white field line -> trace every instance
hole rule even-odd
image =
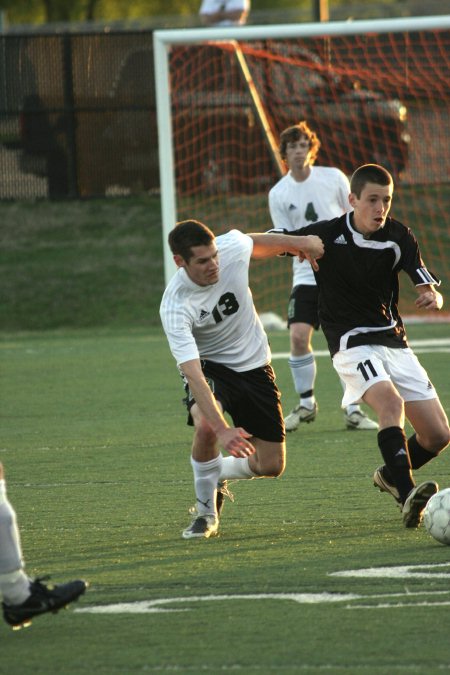
[[[413,349],[416,354],[423,353],[450,353],[450,338],[439,338],[435,339],[431,339],[413,340],[409,341],[409,346]],[[288,359],[290,355],[290,352],[276,352],[272,353],[272,360],[281,359]],[[329,350],[318,350],[313,352],[316,357],[330,357]]]
[[[309,593],[244,594],[216,595],[164,598],[160,599],[118,603],[75,608],[74,612],[80,614],[106,614],[110,615],[179,613],[192,611],[193,607],[176,607],[176,605],[189,605],[205,602],[249,601],[250,602],[264,600],[292,601],[298,604],[314,604],[345,603],[345,609],[374,609],[428,606],[445,606],[450,605],[450,599],[439,599],[420,600],[415,598],[419,596],[442,596],[450,594],[450,589],[441,591],[426,591],[385,594],[362,595],[349,593]],[[375,602],[382,598],[384,602]],[[358,605],[353,601],[359,601]]]
[[[300,605],[313,604],[346,603],[345,609],[378,609],[387,608],[450,605],[450,599],[439,599],[435,597],[448,595],[450,591],[447,587],[442,590],[409,591],[392,593],[370,594],[319,592],[313,593],[284,593],[234,594],[183,596],[83,607],[75,609],[75,613],[104,614],[150,614],[191,611],[191,607],[177,608],[176,605],[190,605],[203,602],[248,601],[274,600],[295,602]],[[407,578],[449,579],[450,573],[438,571],[450,567],[450,563],[442,563],[428,564],[422,564],[367,568],[329,572],[328,576],[371,578]],[[424,596],[429,599],[418,599],[418,596]],[[353,601],[364,601],[361,605]],[[374,602],[383,599],[382,603]]]

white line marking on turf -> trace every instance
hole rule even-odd
[[[450,338],[441,338],[437,339],[426,339],[409,341],[410,347],[417,353],[428,353],[432,352],[445,353],[450,353]],[[289,352],[274,352],[272,355],[272,359],[285,359],[289,358],[290,354]],[[316,357],[329,357],[330,355],[328,350],[318,350],[313,352]]]
[[[426,601],[422,602],[406,603],[380,603],[372,605],[368,604],[356,605],[352,605],[346,606],[346,609],[372,609],[403,608],[412,606],[415,607],[423,607],[446,606],[450,606],[450,599],[449,601],[437,602],[430,602]]]
[[[329,573],[329,576],[357,578],[413,578],[418,579],[422,578],[431,579],[443,578],[447,579],[450,578],[450,572],[419,571],[422,570],[432,570],[436,568],[450,568],[450,561],[449,563],[431,564],[423,564],[373,568],[366,568],[354,570],[347,570]]]
[[[404,607],[435,606],[450,606],[450,600],[436,601],[426,600],[422,601],[412,600],[418,596],[427,596],[448,595],[450,590],[436,591],[420,591],[412,592],[407,589],[404,593],[389,593],[366,595],[351,593],[331,593],[327,592],[315,593],[237,594],[176,597],[76,608],[75,613],[116,614],[141,614],[190,611],[190,609],[167,607],[167,605],[188,604],[203,602],[220,602],[236,600],[286,600],[295,602],[299,604],[313,604],[349,602],[356,600],[367,600],[368,604],[347,604],[346,609],[376,609]],[[446,579],[450,578],[450,572],[440,572],[435,569],[450,568],[450,562],[446,563],[406,565],[387,567],[354,569],[329,573],[328,576],[355,578],[407,578]],[[404,598],[407,602],[395,602],[373,603],[373,601],[382,598],[388,599],[399,598]]]
[[[414,600],[419,596],[425,596],[429,598],[436,596],[449,595],[450,589],[441,591],[420,591],[412,592],[408,590],[400,593],[389,593],[366,595],[351,593],[330,593],[326,592],[316,593],[238,594],[176,597],[75,608],[75,613],[116,614],[148,614],[190,611],[190,608],[175,608],[169,606],[180,604],[189,604],[201,602],[220,602],[236,600],[242,601],[267,600],[287,600],[302,604],[350,603],[355,600],[368,601],[364,604],[347,604],[345,609],[378,609],[387,608],[450,605],[450,600],[435,601],[427,600]],[[432,564],[374,568],[368,568],[330,573],[329,576],[377,578],[381,577],[390,578],[448,578],[450,574],[437,572],[417,572],[413,570],[448,567],[450,563],[442,564]],[[376,603],[372,601],[382,599],[404,598],[406,602],[391,602]]]
[[[74,611],[81,613],[152,613],[172,611],[187,611],[189,610],[169,609],[158,609],[162,605],[168,605],[180,603],[186,603],[209,602],[231,600],[288,600],[296,602],[300,604],[311,604],[339,602],[365,598],[355,594],[323,593],[281,593],[279,594],[246,594],[216,595],[181,597],[164,598],[146,601],[139,601],[128,603],[120,603],[109,605],[79,608]]]

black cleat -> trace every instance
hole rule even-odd
[[[62,584],[56,585],[52,588],[48,588],[45,584],[42,583],[43,579],[37,579],[30,584],[31,595],[21,605],[8,605],[2,602],[3,613],[5,621],[16,630],[30,625],[33,618],[42,614],[50,612],[56,613],[60,609],[79,598],[85,591],[88,586],[88,582],[81,580],[77,580]]]

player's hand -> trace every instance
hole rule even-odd
[[[319,267],[317,260],[321,258],[324,254],[324,247],[323,242],[321,238],[315,235],[309,235],[305,237],[306,245],[302,245],[302,251],[299,252],[298,256],[301,262],[305,259],[309,261],[314,271],[318,271]]]
[[[238,428],[230,427],[222,431],[217,435],[219,442],[228,453],[239,458],[245,458],[255,453],[256,451],[254,447],[250,441],[251,435],[242,428]]]
[[[440,310],[443,305],[443,299],[442,295],[438,292],[434,290],[431,290],[421,294],[416,300],[415,304],[418,308],[430,310]]]

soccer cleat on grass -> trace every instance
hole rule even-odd
[[[425,507],[431,497],[438,492],[439,488],[438,484],[434,481],[427,481],[412,489],[403,506],[402,512],[403,518],[403,522],[406,528],[416,528],[420,525]]]
[[[395,485],[388,481],[383,472],[384,467],[382,466],[375,470],[373,477],[373,482],[375,487],[379,488],[380,491],[388,493],[393,496],[397,503],[401,506],[401,501],[399,493]]]
[[[344,416],[347,429],[366,430],[378,430],[379,427],[377,423],[369,418],[366,414],[361,411],[355,411],[350,414],[345,413],[345,416]]]
[[[182,536],[184,539],[199,538],[208,538],[217,534],[219,526],[219,520],[212,515],[204,514],[206,515],[197,515],[193,520],[190,526],[182,532]]]
[[[297,429],[300,423],[304,422],[309,423],[314,421],[316,417],[318,410],[318,406],[315,402],[313,408],[306,408],[300,404],[293,409],[286,417],[284,421],[285,423],[285,428],[288,433]]]
[[[234,496],[231,492],[228,487],[228,483],[226,480],[218,481],[217,487],[216,504],[216,508],[218,517],[220,517],[222,511],[224,506],[225,497],[229,498],[231,502],[234,502]]]
[[[42,583],[43,579],[37,579],[30,584],[31,594],[21,605],[9,605],[4,602],[2,604],[4,620],[16,630],[30,625],[33,618],[42,614],[50,612],[56,613],[60,609],[79,598],[85,591],[89,584],[82,580],[76,580],[63,584],[55,585],[52,589]]]

